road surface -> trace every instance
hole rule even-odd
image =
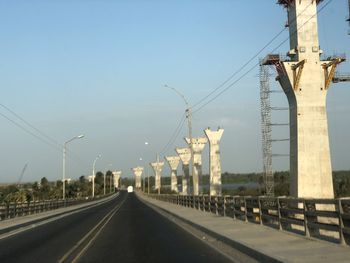
[[[230,262],[227,258],[201,241],[188,233],[138,200],[134,193],[121,192],[119,196],[105,203],[30,229],[10,237],[0,239],[0,262],[101,262],[105,263],[112,262],[207,262]]]

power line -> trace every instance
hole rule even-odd
[[[191,107],[192,109],[198,106],[212,95],[222,88],[245,68],[265,50],[269,46],[287,29],[283,28],[270,40],[254,55],[236,71],[232,74],[221,84],[216,88],[204,97],[197,102]],[[227,87],[221,91],[215,96],[197,109],[193,111],[193,114],[199,111],[218,97],[229,89],[247,75],[259,65],[259,63],[256,63],[247,71]],[[170,138],[167,144],[162,149],[161,153],[165,153],[168,149],[170,145],[172,145],[178,136],[181,129],[183,127],[185,114],[184,114],[173,134]],[[278,45],[274,50],[275,50],[284,44],[289,38],[289,37]],[[298,15],[301,15],[311,4],[310,4]]]
[[[229,78],[228,78],[216,88],[204,97],[195,103],[192,107],[193,108],[197,107],[199,105],[209,97],[224,86],[235,76],[239,73],[248,65],[260,55],[262,51],[263,51],[287,29],[285,28],[284,28],[279,32],[262,48],[245,63],[239,69],[229,76]]]
[[[193,108],[199,105],[200,104],[217,91],[221,88],[227,83],[235,76],[240,72],[248,65],[254,60],[271,44],[286,30],[286,27],[285,27],[281,30],[269,41],[254,55],[236,71],[231,75],[225,81],[212,91],[193,105]],[[312,3],[309,4],[309,5],[305,7],[305,8],[298,16],[302,14]]]
[[[177,126],[167,143],[163,148],[160,153],[163,154],[168,150],[170,146],[172,146],[175,141],[179,135],[182,129],[185,122],[186,117],[186,113],[183,113],[183,114]]]
[[[47,145],[60,152],[62,152],[62,149],[63,145],[58,143],[57,141],[37,128],[26,120],[13,110],[1,103],[0,102],[0,106],[9,112],[29,127],[34,130],[37,134],[36,134],[17,122],[6,115],[2,113],[0,113],[0,117],[1,116],[25,132],[34,137],[43,143]],[[81,164],[85,167],[88,165],[83,161],[73,152],[69,149],[67,149],[67,153],[68,151],[73,157],[75,159]]]
[[[198,106],[216,92],[225,86],[231,79],[245,68],[252,61],[257,58],[260,53],[264,50],[276,39],[280,36],[285,29],[285,28],[282,30],[277,34],[261,49],[250,59],[234,73],[225,81],[211,92],[196,103],[192,108],[196,107]],[[256,63],[244,73],[241,76],[228,86],[222,90],[220,92],[197,109],[193,111],[193,114],[199,111],[207,105],[213,101],[220,96],[247,75],[258,66],[259,66],[259,63]],[[319,9],[314,15],[298,28],[291,34],[296,34],[298,30],[311,20],[314,16],[318,14],[330,4],[333,0],[329,0],[326,4]],[[278,49],[280,47],[286,42],[289,40],[290,36],[289,35],[286,39],[281,42],[278,46],[273,49],[270,53],[272,53]],[[310,4],[297,16],[299,16],[312,4]]]
[[[1,116],[6,119],[19,128],[37,139],[47,145],[61,152],[61,149],[54,144],[42,138],[30,131],[26,128],[9,117],[2,113],[0,113],[0,117]]]
[[[12,114],[28,126],[30,127],[44,137],[53,143],[61,146],[61,147],[63,146],[56,141],[56,140],[51,137],[47,135],[43,132],[41,131],[33,125],[31,124],[15,112],[8,107],[1,103],[0,102],[0,106],[4,108],[6,110]]]

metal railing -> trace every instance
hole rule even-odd
[[[243,221],[262,225],[274,228],[278,230],[288,231],[314,238],[320,239],[344,245],[350,245],[350,198],[330,199],[309,199],[285,197],[269,197],[261,196],[257,197],[247,196],[210,196],[206,195],[192,196],[161,194],[163,195],[151,194],[149,196],[155,199],[172,203],[178,205],[188,207],[202,211],[213,213],[219,216],[224,216]]]
[[[64,199],[58,199],[38,201],[21,202],[21,203],[16,202],[2,203],[0,205],[0,221],[12,218],[35,214],[56,209],[70,206],[88,202],[100,199],[108,196],[112,194],[108,194],[103,196],[96,196],[93,198],[86,198],[68,199],[62,200]]]

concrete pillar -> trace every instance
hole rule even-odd
[[[334,59],[327,61],[320,60],[320,56],[322,52],[319,47],[317,17],[317,5],[318,1],[310,0],[284,2],[284,4],[287,8],[290,34],[290,50],[288,54],[290,61],[281,62],[278,72],[279,74],[278,79],[288,99],[289,105],[290,131],[290,171],[291,181],[290,194],[295,197],[306,198],[334,198],[331,161],[330,155],[328,129],[326,106],[326,99],[327,91],[333,76],[336,65],[340,63],[341,59]]]
[[[168,163],[171,170],[171,190],[175,192],[178,192],[177,179],[177,168],[179,164],[180,160],[180,157],[178,156],[168,156],[170,157],[165,157],[165,158]]]
[[[139,167],[132,168],[132,170],[135,176],[135,188],[137,189],[141,189],[141,177],[144,169],[145,168],[137,166]]]
[[[120,181],[120,177],[122,173],[121,171],[114,171],[112,172],[113,176],[114,186],[116,188],[120,188],[119,181]]]
[[[194,166],[192,178],[193,180],[193,191],[194,195],[199,195],[197,194],[202,193],[202,181],[201,183],[202,175],[202,152],[205,146],[208,141],[206,137],[199,137],[197,138],[192,138],[192,146],[194,157]],[[190,147],[190,140],[189,138],[185,138],[186,142]]]
[[[158,162],[150,163],[150,164],[153,169],[155,176],[155,189],[158,189],[158,192],[160,192],[161,184],[161,172],[164,165],[164,162],[162,162],[156,161]]]
[[[191,158],[191,152],[190,148],[177,148],[175,149],[180,158],[182,162],[183,175],[182,178],[182,194],[185,195],[189,195],[190,193],[190,184],[189,165]]]
[[[219,143],[223,134],[224,130],[220,128],[216,131],[212,131],[208,128],[204,130],[209,142],[209,149],[210,155],[209,153],[210,179],[210,195],[213,196],[218,196],[222,194],[221,175],[221,165],[220,156]]]

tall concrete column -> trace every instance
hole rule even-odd
[[[155,176],[155,189],[158,189],[158,193],[160,193],[161,183],[161,172],[164,165],[164,162],[162,162],[156,161],[158,162],[150,163],[150,164],[153,169]]]
[[[202,190],[202,181],[201,183],[202,175],[202,152],[205,146],[208,141],[206,137],[200,137],[196,138],[192,138],[192,146],[194,158],[194,162],[193,164],[194,166],[192,178],[193,180],[193,191],[194,195],[198,195]],[[190,147],[190,140],[189,138],[185,138],[186,142]]]
[[[119,188],[120,187],[119,183],[120,179],[120,177],[122,173],[121,171],[114,171],[112,172],[113,176],[114,186],[115,188]]]
[[[132,170],[135,176],[135,188],[137,189],[141,189],[141,178],[144,168],[139,166],[138,167],[132,168]]]
[[[279,1],[279,3],[287,7],[290,39],[290,50],[288,54],[290,61],[281,61],[277,63],[278,79],[288,99],[289,105],[290,131],[290,171],[291,181],[290,194],[295,197],[306,198],[334,198],[328,131],[326,105],[326,96],[337,64],[344,61],[340,58],[332,58],[326,61],[319,59],[322,52],[319,47],[317,17],[317,5],[320,1],[308,0],[296,1]]]
[[[210,156],[209,154],[210,178],[210,195],[213,196],[218,196],[222,194],[221,175],[221,165],[220,156],[219,143],[223,134],[224,130],[219,128],[217,131],[212,131],[208,128],[203,131],[204,132],[208,139],[209,143],[209,148]]]
[[[180,161],[180,157],[178,156],[167,156],[169,157],[165,157],[165,158],[168,163],[171,170],[171,190],[175,192],[178,192],[177,179],[177,169]]]
[[[189,148],[177,148],[175,149],[180,158],[182,162],[182,168],[183,172],[182,181],[182,194],[185,195],[189,195],[190,193],[190,180],[189,169],[189,165],[191,158],[191,149]]]

